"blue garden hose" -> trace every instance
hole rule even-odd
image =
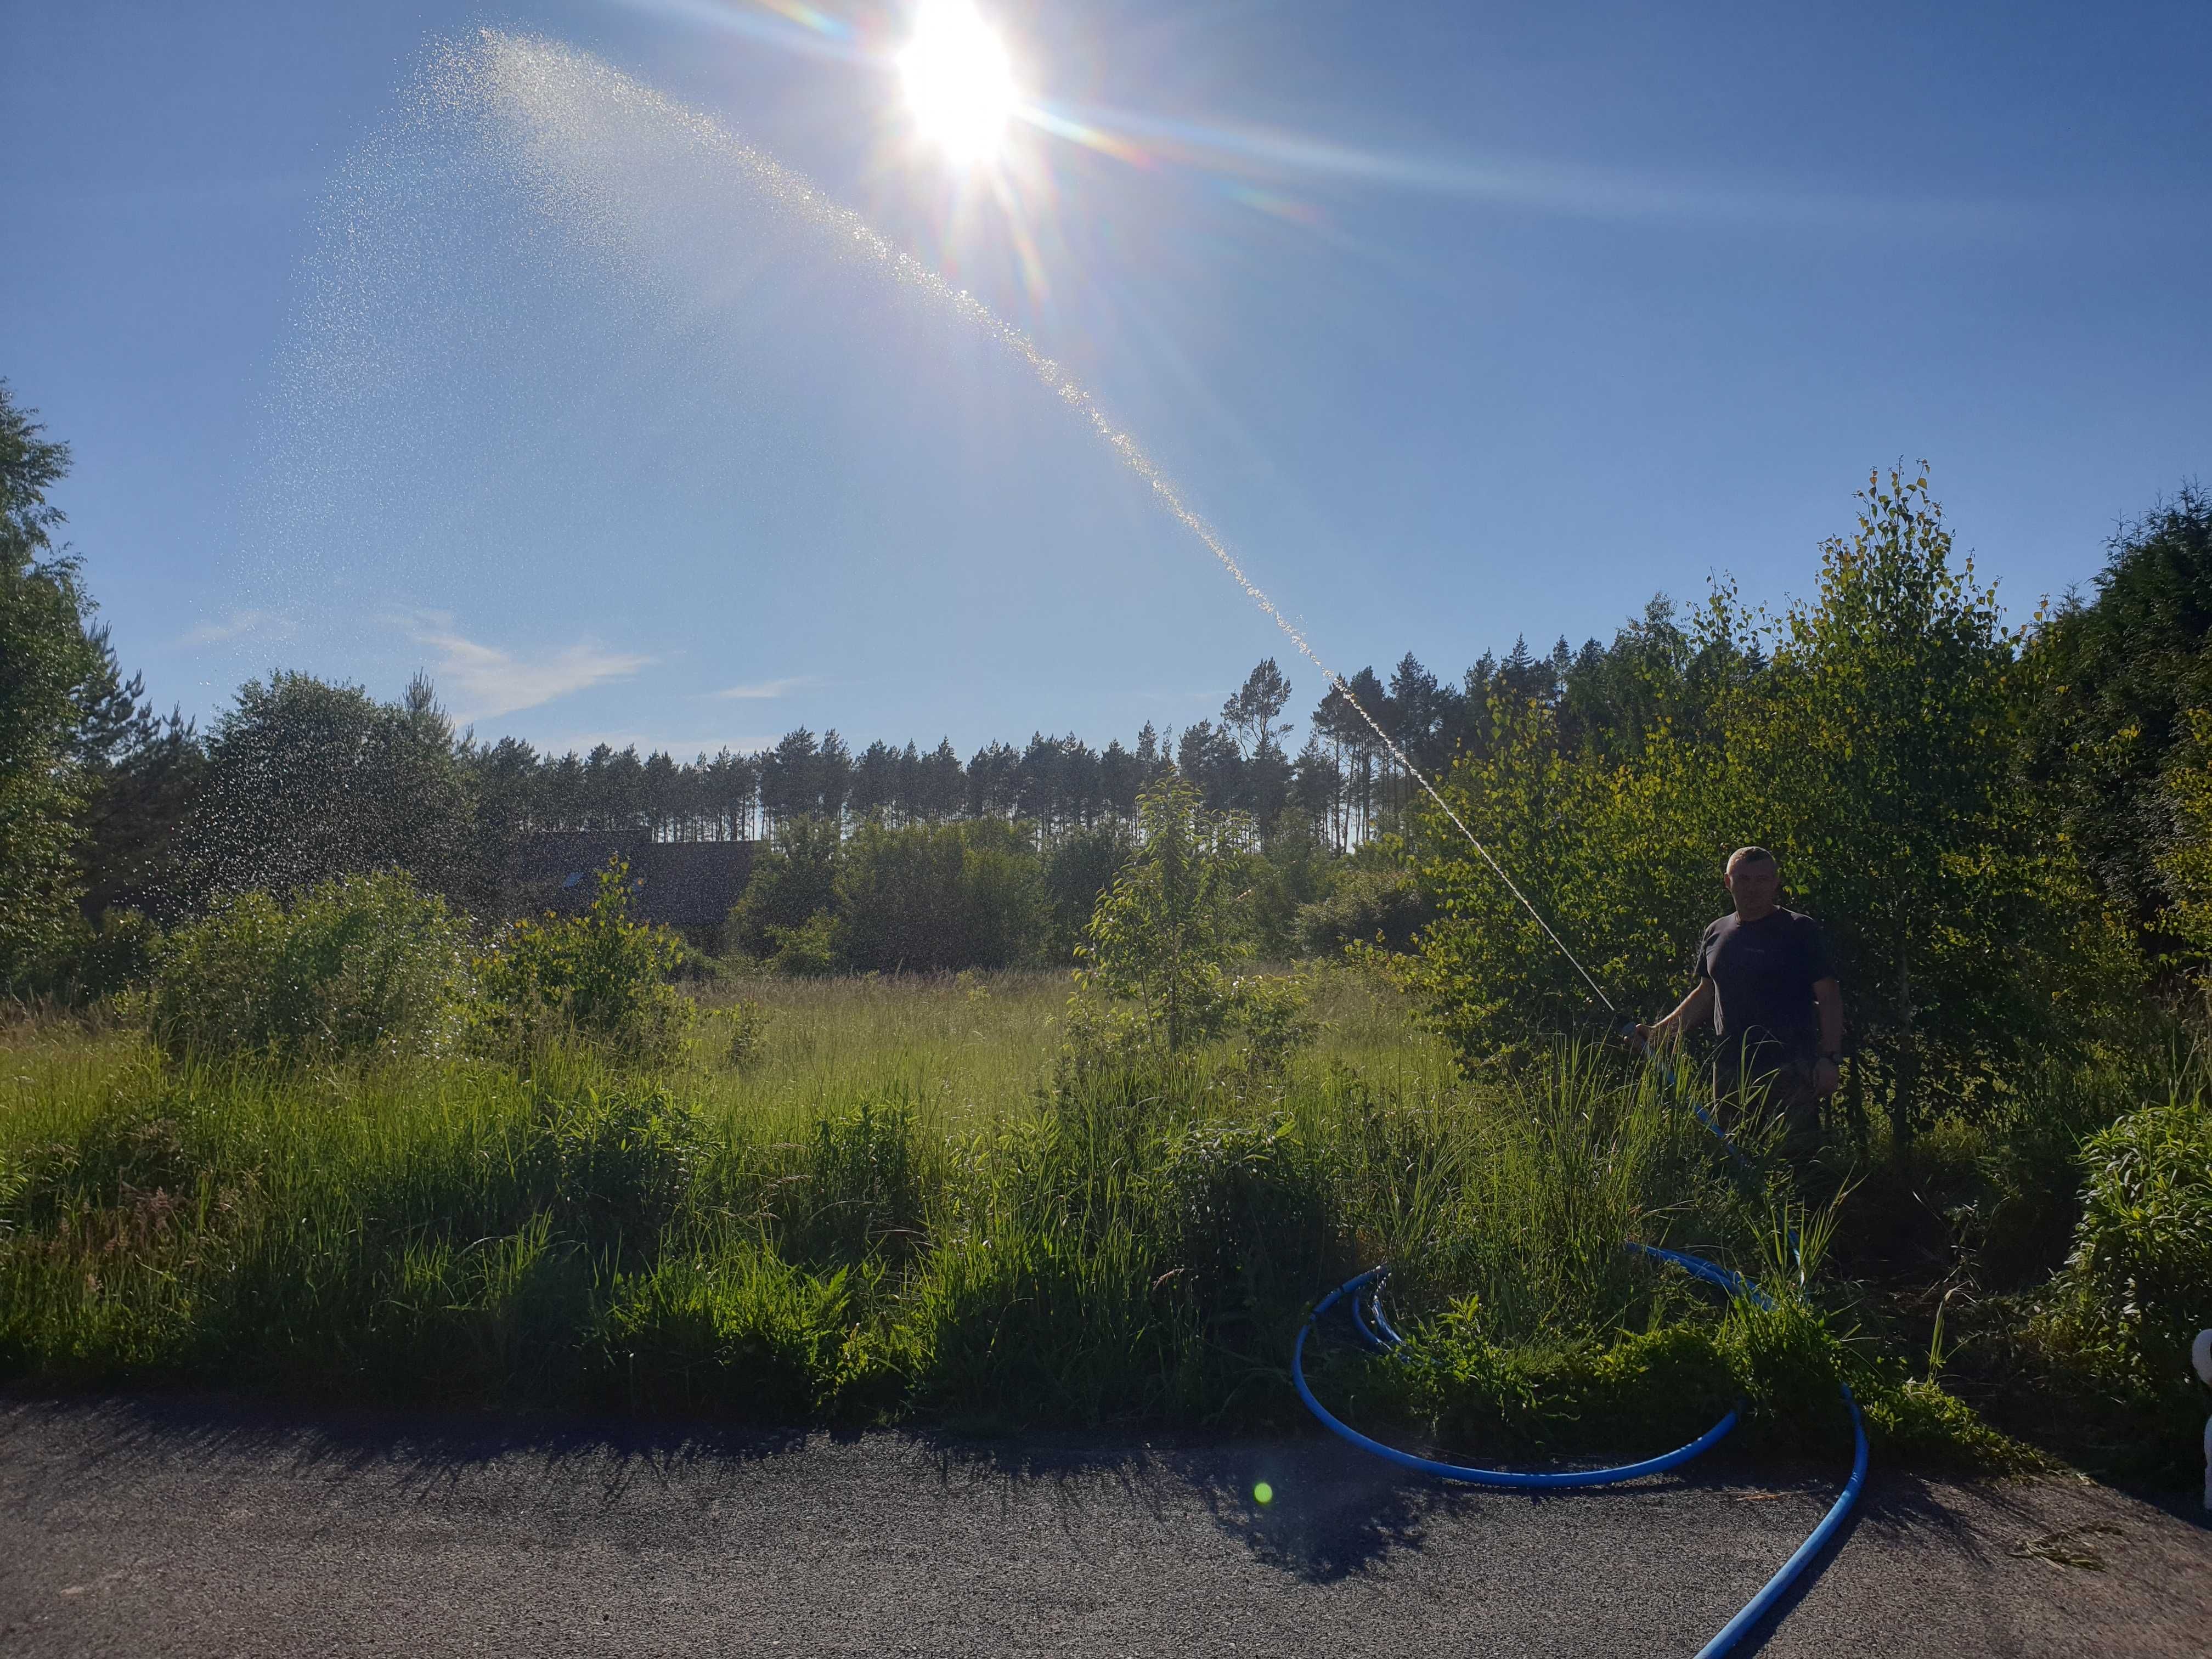
[[[1297,1392],[1309,1410],[1328,1429],[1348,1443],[1401,1468],[1441,1479],[1490,1486],[1521,1489],[1560,1489],[1610,1485],[1674,1468],[1711,1448],[1735,1426],[1741,1408],[1732,1409],[1710,1430],[1686,1445],[1638,1463],[1599,1469],[1545,1473],[1487,1469],[1451,1464],[1405,1452],[1361,1434],[1329,1413],[1316,1399],[1303,1373],[1303,1350],[1317,1319],[1339,1300],[1348,1297],[1355,1323],[1370,1347],[1395,1348],[1403,1340],[1382,1312],[1379,1287],[1389,1269],[1380,1266],[1354,1277],[1322,1299],[1301,1328],[1293,1346],[1292,1376]],[[1863,1490],[1869,1462],[1869,1445],[1859,1409],[1847,1385],[1840,1388],[1855,1430],[1855,1454],[1851,1474],[1838,1498],[1812,1532],[1759,1592],[1700,1650],[1697,1659],[1711,1659],[1728,1651],[1770,1611],[1839,1529]],[[1632,1243],[1627,1248],[1680,1267],[1727,1291],[1771,1310],[1773,1303],[1756,1285],[1723,1266],[1682,1253]],[[1389,1340],[1376,1337],[1359,1304],[1363,1291],[1370,1296],[1372,1319]]]
[[[1709,1431],[1688,1444],[1640,1463],[1608,1468],[1559,1472],[1523,1472],[1462,1467],[1418,1456],[1378,1442],[1350,1427],[1322,1407],[1303,1376],[1303,1347],[1315,1321],[1340,1298],[1378,1280],[1386,1270],[1378,1267],[1354,1278],[1322,1299],[1301,1329],[1293,1346],[1292,1381],[1306,1407],[1331,1431],[1358,1447],[1405,1468],[1439,1478],[1493,1486],[1524,1489],[1562,1489],[1606,1485],[1671,1469],[1708,1449],[1735,1426],[1740,1413],[1733,1408]]]

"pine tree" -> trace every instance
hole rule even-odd
[[[1221,712],[1224,724],[1235,736],[1241,752],[1248,758],[1257,754],[1265,744],[1289,733],[1289,724],[1276,724],[1291,694],[1292,687],[1272,657],[1256,665],[1238,691],[1225,701]]]

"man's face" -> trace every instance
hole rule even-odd
[[[1776,908],[1779,887],[1778,866],[1771,860],[1747,859],[1740,861],[1726,873],[1725,880],[1739,915],[1756,918]]]

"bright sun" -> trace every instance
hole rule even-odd
[[[996,149],[1017,101],[1010,63],[1005,49],[969,0],[921,0],[912,39],[899,59],[908,103],[921,133],[958,162],[971,163],[988,159]]]

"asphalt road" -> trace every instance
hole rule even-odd
[[[1101,1438],[975,1443],[896,1434],[777,1436],[278,1412],[221,1401],[0,1401],[0,1652],[9,1655],[1157,1654],[1692,1655],[1785,1558],[1826,1508],[1844,1472],[1719,1465],[1608,1491],[1534,1498],[1400,1480],[1382,1464],[1323,1439],[1200,1445]],[[1771,1655],[2192,1655],[2212,1652],[2212,1531],[2182,1502],[2165,1509],[2074,1480],[1954,1486],[1883,1473],[1878,1463],[1858,1518],[1796,1602],[1746,1649]]]

